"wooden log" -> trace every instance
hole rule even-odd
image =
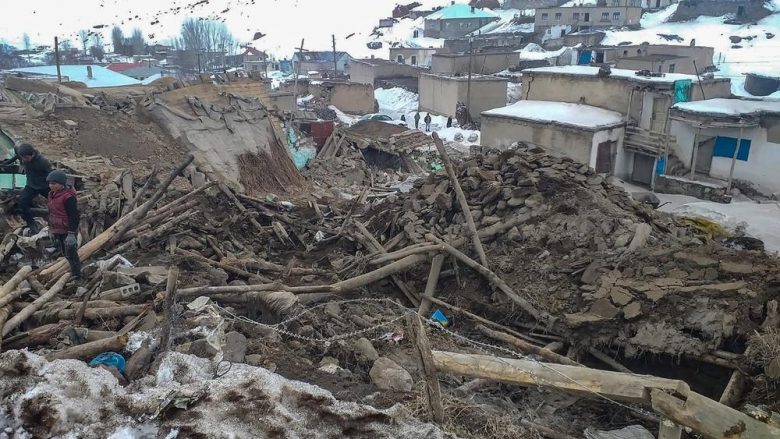
[[[411,255],[423,253],[440,252],[444,250],[441,246],[432,244],[430,245],[419,245],[411,246],[395,252],[384,254],[375,258],[369,262],[373,265],[382,265],[394,260],[398,260]]]
[[[489,337],[509,344],[526,353],[537,355],[551,362],[575,366],[581,366],[580,364],[564,356],[543,348],[534,345],[511,335],[497,331],[492,330],[482,325],[477,325],[476,329],[480,332]]]
[[[441,270],[444,260],[444,255],[438,253],[432,260],[428,278],[418,311],[418,314],[425,317],[430,310],[431,304],[430,297],[434,297],[435,292]]]
[[[741,399],[745,389],[745,379],[740,370],[734,370],[719,400],[720,403],[730,407],[736,407]]]
[[[131,212],[128,216],[130,217],[127,222],[120,227],[113,236],[109,239],[108,246],[115,244],[120,241],[125,233],[137,223],[144,219],[154,206],[165,194],[168,188],[175,178],[180,175],[183,171],[194,159],[193,154],[188,154],[184,161],[178,164],[174,171],[169,174],[165,181],[162,182],[160,186],[150,199],[145,202],[140,208]]]
[[[662,419],[659,423],[659,430],[658,439],[681,439],[682,430],[681,426],[668,419]]]
[[[149,340],[145,340],[140,347],[128,360],[125,367],[126,375],[129,380],[134,380],[142,377],[151,362],[152,354],[149,344]]]
[[[676,423],[689,428],[703,437],[710,439],[775,439],[780,437],[780,429],[764,423],[736,410],[694,392],[689,392],[684,399],[666,393],[660,388],[650,390],[650,396],[653,409]]]
[[[41,296],[28,306],[8,320],[3,327],[2,332],[2,336],[5,336],[22,324],[26,320],[35,312],[41,308],[45,303],[49,301],[57,294],[61,292],[65,284],[70,278],[70,273],[64,273],[59,279],[46,293]]]
[[[221,183],[219,183],[218,186],[221,191],[235,204],[239,211],[243,213],[247,213],[249,211],[247,209],[236,196],[228,187]],[[264,234],[266,232],[262,225],[258,223],[256,219],[250,215],[247,215],[247,218],[254,227],[260,232]]]
[[[359,232],[365,241],[363,244],[366,248],[371,249],[382,254],[387,252],[361,222],[355,220],[355,225]],[[396,273],[390,277],[401,291],[414,306],[418,306],[420,300],[416,292],[411,289]]]
[[[197,214],[197,212],[188,212],[186,214],[169,219],[166,223],[134,238],[113,249],[111,253],[114,254],[121,254],[133,246],[157,239],[163,236],[167,236],[175,227],[191,218]]]
[[[554,319],[550,314],[538,310],[534,307],[528,301],[517,294],[496,274],[467,256],[452,246],[442,241],[430,233],[425,236],[430,241],[443,246],[445,250],[485,277],[491,284],[501,291],[516,304],[538,321],[551,325],[554,323]]]
[[[636,374],[627,374],[619,372],[597,370],[584,367],[547,363],[535,361],[437,351],[433,351],[434,362],[439,371],[460,375],[491,379],[524,386],[550,388],[582,395],[601,395],[624,402],[649,403],[650,390],[658,389],[684,395],[691,393],[687,384],[681,381]]]
[[[260,259],[243,259],[223,258],[221,262],[231,265],[242,266],[250,269],[262,271],[268,271],[278,273],[286,272],[287,267]],[[289,269],[290,275],[312,275],[327,276],[332,275],[332,272],[327,270],[313,268],[293,267]]]
[[[332,287],[334,292],[341,293],[351,291],[363,287],[392,275],[408,270],[418,265],[424,258],[419,257],[422,255],[412,255],[367,273],[333,284]]]
[[[10,304],[4,306],[0,308],[0,327],[3,327],[6,322],[12,311],[12,306],[11,308]],[[2,352],[2,346],[3,338],[2,334],[0,334],[0,352]]]
[[[231,265],[211,260],[196,253],[179,248],[175,248],[176,253],[199,262],[219,268],[247,279],[256,278],[263,282],[271,282],[271,280],[261,275],[245,271]]]
[[[5,349],[17,349],[32,348],[38,346],[47,344],[54,338],[61,333],[63,329],[68,325],[64,324],[47,324],[35,328],[29,331],[19,333],[5,339],[4,342]]]
[[[100,354],[106,352],[121,352],[126,346],[128,339],[127,335],[121,335],[90,342],[53,352],[45,356],[50,361],[62,359],[78,359],[88,361]]]
[[[478,255],[482,266],[489,267],[488,260],[477,231],[475,223],[466,198],[457,178],[455,171],[448,154],[441,140],[435,131],[432,136],[447,173],[455,191],[460,206],[463,214],[466,220],[473,246]]]
[[[169,217],[178,215],[195,207],[199,204],[199,200],[191,200],[166,211],[158,213],[152,212],[147,218],[143,220],[141,226],[154,226]]]
[[[24,266],[18,270],[11,279],[10,279],[0,287],[0,299],[12,293],[23,280],[27,278],[32,271],[32,266]]]
[[[153,211],[153,215],[156,215],[164,213],[173,209],[180,205],[188,202],[198,195],[207,190],[215,186],[217,182],[210,181],[204,185],[191,191],[184,195]]]
[[[414,353],[420,370],[424,377],[426,385],[426,400],[433,420],[438,423],[444,422],[444,410],[441,398],[440,386],[436,369],[432,358],[430,344],[428,339],[422,322],[418,316],[406,315],[406,324],[409,336],[414,348]]]
[[[174,314],[175,310],[174,309],[176,298],[176,286],[179,275],[178,267],[172,266],[168,270],[168,276],[164,301],[163,306],[163,324],[161,330],[161,337],[159,351],[160,355],[165,353],[170,347],[170,343],[172,339],[172,334]]]
[[[11,303],[18,298],[24,294],[32,291],[28,289],[17,289],[11,293],[4,296],[0,297],[0,307],[3,307]]]
[[[143,197],[149,189],[151,183],[157,175],[159,168],[157,164],[155,164],[152,169],[151,173],[150,173],[141,189],[136,193],[134,197],[127,205],[129,208],[125,211],[123,208],[123,215],[127,214],[131,210],[135,208],[139,201],[143,199]]]
[[[118,258],[113,261],[103,270],[99,270],[95,278],[91,283],[92,287],[88,288],[88,290],[83,299],[82,304],[74,319],[74,323],[77,325],[80,325],[84,316],[85,311],[92,296],[97,290],[99,286],[98,282],[100,282],[99,279],[102,279],[102,273],[107,272],[112,270],[119,264],[120,260]]]
[[[626,373],[634,373],[631,370],[619,363],[609,356],[598,350],[594,348],[589,348],[589,353],[594,357],[606,364],[610,366],[614,370]]]
[[[149,306],[145,304],[139,304],[135,305],[127,305],[104,308],[85,308],[81,318],[93,321],[139,315]],[[34,317],[39,321],[50,320],[75,320],[81,310],[80,306],[79,309],[65,309],[54,313],[50,313],[43,311],[35,312]]]

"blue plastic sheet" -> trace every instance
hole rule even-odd
[[[683,102],[688,102],[690,99],[690,91],[692,84],[692,80],[688,79],[683,80],[678,80],[674,82],[675,95],[674,96],[674,103]]]
[[[125,360],[123,356],[117,353],[113,352],[105,352],[100,354],[90,361],[89,366],[92,367],[96,367],[100,365],[104,365],[114,367],[123,374],[125,373]]]

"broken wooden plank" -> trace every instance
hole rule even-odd
[[[5,336],[22,324],[26,320],[35,312],[41,308],[45,303],[49,301],[57,294],[61,292],[65,284],[70,278],[70,273],[64,273],[59,279],[48,291],[37,299],[31,304],[20,311],[6,322],[2,329],[2,336]]]
[[[485,355],[477,355],[438,351],[433,351],[434,361],[438,371],[481,378],[487,378],[518,385],[548,388],[584,395],[595,396],[599,395],[625,402],[650,403],[650,390],[658,389],[682,395],[690,394],[689,386],[682,381],[643,375],[600,370],[577,366],[564,365],[527,360],[504,358]]]
[[[482,325],[477,325],[476,329],[485,335],[491,338],[508,343],[526,353],[537,355],[548,361],[561,364],[565,364],[575,366],[580,366],[580,364],[564,356],[540,347],[534,345],[511,335],[492,330]]]
[[[443,254],[438,254],[433,257],[426,285],[418,311],[418,314],[425,316],[430,311],[431,301],[428,299],[434,296],[443,263],[445,258]]]
[[[410,339],[414,346],[414,351],[420,370],[425,378],[426,390],[426,400],[433,420],[438,423],[444,422],[444,410],[441,397],[440,386],[436,369],[432,357],[430,344],[419,316],[407,315],[406,322]]]
[[[689,392],[686,399],[682,399],[668,394],[659,388],[651,390],[650,394],[653,409],[664,416],[683,426],[687,427],[704,437],[710,439],[775,439],[780,438],[780,429],[761,422],[743,413],[694,392]]]

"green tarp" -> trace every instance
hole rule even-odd
[[[692,84],[692,80],[688,79],[683,80],[678,80],[674,82],[674,91],[675,89],[674,103],[682,102],[686,102],[690,101],[690,92]]]

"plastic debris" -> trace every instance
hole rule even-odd
[[[440,325],[445,328],[449,326],[450,325],[450,321],[449,320],[440,309],[436,309],[432,315],[431,318],[432,320]]]
[[[125,374],[125,361],[124,357],[120,354],[113,352],[105,352],[100,354],[94,358],[89,362],[89,367],[97,367],[103,365],[116,368],[120,373]]]

